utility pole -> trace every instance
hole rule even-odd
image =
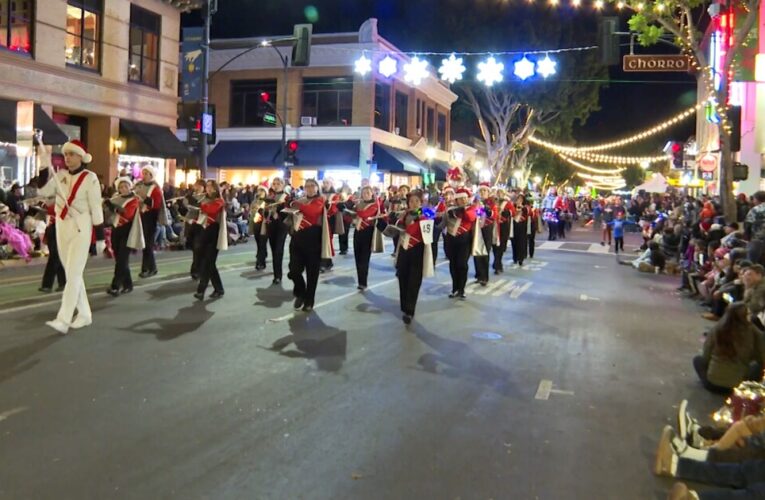
[[[204,34],[203,39],[204,61],[202,89],[202,114],[209,114],[209,77],[210,37],[210,29],[213,15],[217,12],[217,0],[207,0],[204,9]],[[203,179],[207,178],[207,161],[208,151],[207,136],[201,133],[201,144],[200,150],[201,154],[200,163],[200,174]]]

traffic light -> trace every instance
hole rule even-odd
[[[286,163],[294,166],[298,164],[297,155],[298,150],[299,146],[298,142],[294,140],[289,140],[286,145]]]
[[[676,169],[684,169],[684,144],[680,142],[675,141],[671,143],[670,150],[671,159],[672,163],[672,167]]]
[[[299,24],[294,26],[294,37],[291,62],[292,66],[298,67],[305,66],[309,66],[310,62],[312,28],[313,28],[312,24]]]
[[[620,53],[619,42],[617,31],[619,23],[619,18],[615,16],[604,17],[599,20],[598,27],[598,47],[600,63],[604,65],[614,65],[619,64],[619,57]]]

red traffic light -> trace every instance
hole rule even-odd
[[[673,153],[678,153],[682,151],[682,146],[680,143],[676,142],[675,141],[672,145],[671,149]]]
[[[292,141],[288,141],[287,146],[288,150],[293,153],[297,152],[299,146],[297,141],[291,140]]]
[[[261,100],[265,103],[268,103],[270,100],[270,94],[267,92],[261,92],[260,95]]]

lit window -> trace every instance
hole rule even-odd
[[[129,81],[143,84],[158,87],[159,59],[159,42],[161,31],[161,16],[131,4],[130,35],[130,51],[128,71],[128,77]]]
[[[92,69],[99,69],[99,51],[101,4],[100,0],[69,0],[67,7],[66,34],[66,42],[65,55],[67,64]]]
[[[19,53],[30,54],[32,49],[32,36],[33,0],[0,0],[0,47]]]

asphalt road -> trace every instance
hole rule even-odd
[[[374,255],[368,291],[357,293],[352,256],[337,257],[335,270],[321,277],[314,313],[293,313],[289,281],[272,287],[270,274],[254,270],[252,243],[221,257],[226,295],[222,300],[198,302],[193,299],[194,283],[184,275],[186,254],[170,254],[160,265],[160,276],[146,281],[132,294],[114,299],[99,292],[108,278],[104,263],[93,262],[87,280],[92,286],[93,325],[62,338],[43,325],[57,310],[57,296],[35,296],[39,269],[22,270],[0,276],[0,499],[194,498],[251,499],[661,499],[671,482],[651,476],[653,454],[662,424],[673,422],[674,407],[685,396],[700,417],[719,404],[719,398],[705,394],[695,381],[690,364],[703,325],[694,307],[674,293],[676,278],[638,274],[608,256],[581,245],[541,251],[523,270],[508,270],[485,288],[470,287],[467,301],[449,300],[448,265],[440,259],[436,277],[424,280],[414,324],[406,328],[400,320],[397,286],[389,255]]]

